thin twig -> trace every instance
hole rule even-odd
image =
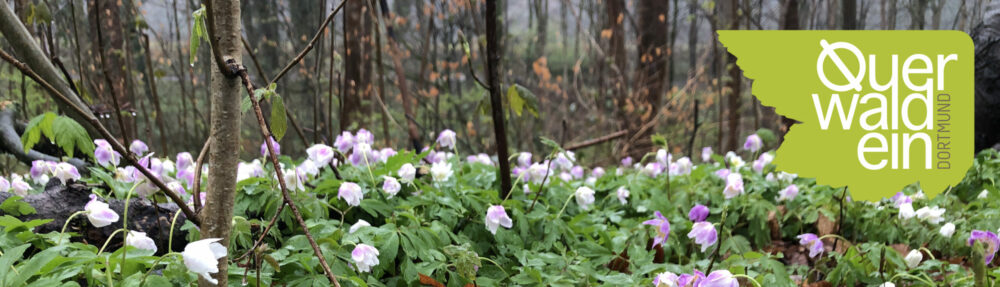
[[[288,106],[285,106],[285,110],[286,116],[296,133],[302,141],[305,146],[311,141],[308,141],[302,129],[299,125],[294,115],[288,108]],[[262,80],[270,82],[264,73],[248,41],[241,34],[241,39],[243,43],[244,48],[250,56],[250,57],[256,68]]]
[[[252,98],[251,102],[266,146],[268,150],[268,154],[274,168],[281,191],[284,203],[290,207],[296,220],[302,229],[315,254],[328,278],[336,287],[341,286],[332,272],[321,250],[312,236],[300,212],[289,194],[284,178],[283,172],[280,167],[273,143],[270,139],[271,133],[265,121],[261,110],[259,101]],[[245,68],[237,65],[234,69],[241,78],[249,96],[253,97],[253,85]]]
[[[6,61],[26,75],[34,80],[46,90],[55,96],[56,99],[69,106],[79,114],[109,142],[114,150],[123,155],[125,162],[139,170],[143,175],[172,200],[185,215],[188,220],[200,227],[200,221],[193,210],[183,202],[185,201],[165,184],[161,179],[150,172],[148,168],[138,163],[136,155],[123,146],[100,122],[92,113],[86,111],[81,107],[75,104],[65,95],[61,93],[23,63],[19,61],[4,50],[0,49],[0,58]]]
[[[570,150],[570,151],[587,147],[592,146],[598,144],[627,135],[627,130],[619,130],[619,131],[603,136],[596,138],[576,143],[569,144],[564,147],[565,150]]]
[[[311,40],[305,48],[294,58],[273,78],[269,81],[269,85],[278,81],[292,68],[300,62],[313,47],[322,35],[324,30],[332,20],[337,13],[343,8],[345,3],[350,0],[342,0],[341,2],[334,11],[330,13],[318,29]]]
[[[200,213],[202,208],[202,204],[200,198],[200,190],[201,174],[205,156],[210,149],[210,144],[213,140],[213,137],[210,135],[206,140],[203,147],[200,152],[196,162],[194,175],[194,179],[192,187],[193,200],[194,206],[195,211]]]
[[[548,177],[552,173],[551,170],[553,159],[549,159],[546,170],[546,173],[544,177],[538,192],[535,196],[532,201],[532,203],[529,208],[525,213],[530,213],[533,208],[535,205],[539,197],[546,189],[545,189]]]

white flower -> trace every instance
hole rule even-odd
[[[298,171],[302,174],[311,176],[315,176],[319,174],[319,167],[315,162],[310,159],[306,159],[297,167],[297,171]]]
[[[978,194],[977,198],[980,199],[985,199],[987,198],[989,194],[988,190],[984,189]]]
[[[430,172],[434,181],[439,182],[447,181],[453,173],[451,166],[451,164],[447,162],[442,161],[432,164]]]
[[[945,209],[936,206],[932,207],[926,207],[926,206],[916,211],[916,216],[920,219],[929,223],[933,224],[937,224],[943,221],[945,219],[941,216],[947,211]]]
[[[905,256],[905,260],[908,267],[912,269],[913,268],[917,267],[919,265],[923,258],[922,254],[919,250],[915,249],[913,250],[912,250]]]
[[[211,273],[218,273],[218,259],[227,256],[227,251],[226,247],[218,243],[222,238],[208,238],[189,243],[182,253],[184,263],[189,270],[202,276],[202,278],[214,284],[218,284],[217,279],[212,278]]]
[[[904,203],[899,206],[899,218],[902,219],[909,219],[915,216],[916,215],[911,203]]]
[[[398,175],[404,183],[409,183],[413,181],[415,177],[416,170],[412,164],[406,163],[401,166],[397,172]]]
[[[658,149],[655,156],[656,161],[665,166],[669,164],[672,156],[664,149]]]
[[[617,196],[621,204],[625,205],[628,201],[626,200],[629,198],[630,194],[629,190],[624,188],[625,187],[619,187],[617,190]]]
[[[8,192],[11,186],[10,182],[6,179],[2,177],[0,177],[0,193],[4,192]]]
[[[344,182],[339,188],[337,197],[341,198],[347,202],[351,206],[359,206],[361,201],[363,197],[362,191],[360,186],[355,183],[351,182]]]
[[[29,184],[23,180],[23,177],[17,174],[11,174],[11,187],[15,194],[22,196],[26,196],[28,191],[32,189]]]
[[[783,182],[790,183],[795,179],[797,178],[797,174],[793,174],[782,171],[780,171],[776,176],[778,180]]]
[[[305,191],[303,180],[304,175],[297,169],[285,169],[284,172],[283,177],[287,188],[293,191]]]
[[[571,151],[564,151],[559,153],[554,161],[555,166],[561,169],[565,170],[569,170],[572,168],[573,164],[576,160],[575,157],[575,153]]]
[[[894,283],[890,282],[886,282],[880,285],[878,286],[881,287],[896,287]]]
[[[956,226],[953,223],[949,222],[942,226],[939,232],[942,236],[946,237],[950,237],[954,234]]]
[[[737,172],[731,172],[727,177],[727,182],[723,192],[726,199],[730,199],[744,193],[744,185],[742,175]]]
[[[673,176],[683,175],[687,175],[691,173],[693,165],[691,161],[688,157],[682,157],[675,162],[670,165],[670,174]]]
[[[401,184],[393,177],[388,176],[384,176],[383,190],[389,194],[388,198],[392,198],[394,196],[399,192],[401,188]]]
[[[352,252],[351,255],[357,267],[359,272],[370,272],[372,266],[375,266],[379,264],[379,258],[378,260],[379,251],[375,247],[361,243],[363,244],[358,244]]]
[[[145,232],[129,231],[128,235],[126,238],[126,245],[141,249],[151,250],[155,253],[157,251],[157,247],[155,243],[152,239],[147,236]]]
[[[316,144],[306,150],[308,155],[309,159],[316,163],[317,166],[324,166],[330,163],[330,162],[334,157],[335,153],[332,147],[322,144]]]
[[[110,209],[108,204],[97,200],[97,196],[93,194],[90,195],[91,200],[85,205],[85,210],[91,224],[98,228],[106,226],[119,220],[119,215],[114,210]]]
[[[363,220],[359,220],[349,228],[349,233],[353,233],[359,229],[363,227],[369,227],[371,226],[367,221]]]
[[[595,191],[589,187],[583,186],[577,189],[574,195],[577,203],[581,208],[585,210],[589,209],[589,205],[595,201],[594,195]]]
[[[657,274],[653,281],[655,287],[677,287],[679,277],[675,274],[671,272],[665,272]]]

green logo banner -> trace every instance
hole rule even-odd
[[[719,39],[737,59],[737,64],[752,81],[752,92],[763,105],[775,107],[777,113],[800,122],[791,128],[777,151],[774,162],[780,170],[816,178],[818,183],[834,186],[848,186],[855,199],[874,201],[891,196],[908,184],[918,182],[926,195],[932,197],[960,181],[974,160],[973,140],[974,124],[974,47],[969,35],[958,31],[719,31]]]

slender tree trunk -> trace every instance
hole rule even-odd
[[[147,68],[147,73],[145,78],[150,92],[150,97],[156,114],[155,119],[160,140],[160,145],[159,150],[165,155],[170,155],[169,146],[166,139],[167,131],[164,126],[162,118],[164,114],[162,112],[156,84],[156,78],[151,57],[151,53],[148,35],[144,34],[142,36],[143,42],[145,61]],[[149,138],[150,141],[153,138]]]
[[[733,151],[737,150],[740,131],[742,100],[741,96],[742,76],[740,71],[736,64],[736,57],[731,53],[727,52],[727,63],[726,67],[729,79],[727,83],[728,89],[728,126],[727,128],[729,133],[724,150]],[[732,30],[736,30],[740,29],[740,15],[738,11],[739,7],[738,0],[732,0],[730,7],[728,7],[729,18],[728,29]]]
[[[504,83],[500,78],[500,66],[501,55],[499,50],[498,19],[500,15],[497,5],[497,0],[486,0],[487,58],[488,81],[497,147],[497,154],[500,168],[497,175],[501,184],[500,187],[500,196],[504,198],[511,189],[512,185],[510,177],[510,166],[509,157],[503,112],[504,109],[501,101],[500,86]]]
[[[842,6],[841,4],[843,18],[842,27],[840,27],[844,30],[857,30],[857,0],[842,0]]]
[[[220,244],[229,246],[236,182],[236,169],[239,159],[239,149],[234,148],[240,145],[240,99],[242,86],[239,78],[226,76],[219,70],[217,65],[211,65],[211,92],[212,107],[211,128],[212,139],[208,159],[213,168],[209,169],[206,201],[204,209],[201,213],[203,217],[201,232],[202,238],[221,238]],[[240,5],[239,0],[213,0],[211,6],[206,13],[211,13],[214,20],[214,34],[209,36],[215,39],[213,43],[226,60],[242,63]],[[227,286],[228,268],[227,256],[219,259],[219,272],[215,275],[219,282],[218,286]],[[201,278],[199,286],[214,286]]]
[[[643,133],[638,134],[642,126],[654,120],[661,107],[661,101],[664,90],[670,85],[664,83],[667,78],[669,53],[668,22],[669,2],[661,0],[643,0],[638,3],[640,33],[638,46],[637,73],[636,79],[639,83],[635,96],[628,100],[634,105],[631,110],[623,111],[622,121],[630,132],[632,138],[638,140],[633,143],[628,143],[630,146],[628,152],[633,158],[639,158],[653,147],[650,137],[654,129],[646,129]]]

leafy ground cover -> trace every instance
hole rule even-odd
[[[374,137],[365,130],[343,133],[332,146],[318,145],[308,148],[308,158],[281,157],[285,179],[313,235],[343,286],[468,286],[584,286],[588,285],[661,286],[983,286],[1000,277],[994,256],[1000,243],[995,234],[1000,226],[1000,192],[995,183],[1000,174],[1000,159],[994,149],[979,153],[965,180],[933,199],[925,197],[917,184],[903,188],[896,196],[877,202],[852,201],[846,189],[817,185],[814,180],[778,171],[770,162],[774,152],[762,151],[760,137],[751,134],[742,151],[717,154],[707,147],[695,160],[663,149],[639,159],[626,158],[617,166],[581,166],[588,161],[553,144],[549,154],[517,153],[512,159],[516,186],[502,199],[495,180],[497,159],[484,154],[468,154],[454,148],[455,134],[444,130],[435,146],[420,152],[373,148]],[[282,203],[273,168],[262,158],[240,164],[233,233],[227,249],[216,239],[202,240],[191,222],[177,221],[175,228],[188,232],[188,243],[171,242],[164,251],[141,231],[123,225],[128,214],[112,211],[105,202],[136,197],[167,203],[166,198],[131,167],[119,166],[120,156],[97,139],[88,177],[67,163],[35,162],[30,173],[10,175],[0,181],[0,190],[18,194],[0,204],[4,214],[0,219],[0,286],[150,286],[189,285],[216,272],[215,259],[228,254],[230,283],[248,285],[329,286],[311,247],[288,210],[281,212],[259,246],[254,244]],[[21,221],[18,216],[36,211],[18,198],[41,192],[51,181],[87,183],[94,196],[70,223],[121,228],[108,242],[81,242],[75,232],[34,233],[46,220]],[[194,204],[194,189],[196,164],[190,152],[166,158],[146,153],[142,142],[135,142],[131,150],[147,156],[141,161]]]

